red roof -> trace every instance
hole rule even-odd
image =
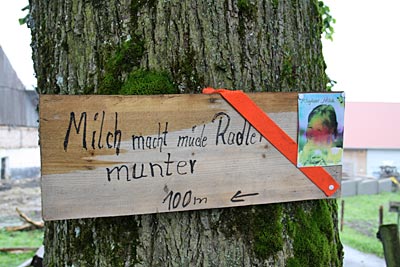
[[[354,102],[346,102],[345,110],[344,137],[344,148],[364,148],[387,149],[393,149],[400,148],[400,103],[376,103]]]

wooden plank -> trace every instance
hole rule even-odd
[[[113,96],[67,96],[41,95],[40,100],[40,135],[42,166],[42,199],[43,219],[49,220],[126,215],[238,206],[299,200],[325,198],[324,194],[306,177],[253,128],[224,100],[218,95]],[[297,141],[297,93],[256,93],[249,96],[290,136]],[[340,184],[341,166],[325,167]]]
[[[400,262],[400,256],[399,252],[400,248],[400,243],[398,229],[398,225],[396,224],[389,224],[385,225],[381,225],[379,226],[378,237],[382,243],[387,267],[395,267],[399,266]]]

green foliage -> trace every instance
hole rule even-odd
[[[43,231],[41,230],[30,231],[14,232],[10,232],[0,229],[0,247],[27,247],[38,248],[42,245],[43,239]],[[28,259],[33,257],[35,251],[29,252],[16,254],[4,252],[0,252],[0,266],[17,266]]]
[[[288,222],[289,228],[289,236],[293,238],[294,257],[289,259],[287,265],[289,267],[294,267],[307,266],[311,267],[324,266],[340,266],[340,262],[332,263],[332,259],[337,259],[339,262],[340,257],[331,255],[331,251],[337,251],[336,244],[334,243],[333,228],[333,224],[331,215],[334,203],[328,200],[319,200],[314,203],[310,211],[303,210],[300,205],[295,212],[296,213],[292,221]]]
[[[171,94],[178,93],[177,87],[173,83],[168,73],[164,72],[159,72],[147,70],[139,69],[131,72],[123,85],[121,89],[120,94],[129,95],[141,95],[164,94]]]
[[[394,193],[384,193],[376,195],[361,195],[343,198],[345,204],[344,207],[344,217],[343,215],[344,223],[343,230],[340,234],[341,239],[344,244],[361,251],[368,253],[372,253],[383,258],[383,248],[381,242],[376,238],[376,234],[379,228],[379,207],[383,206],[384,210],[383,217],[383,224],[397,224],[397,214],[388,211],[388,205],[390,201],[400,201],[400,192]]]
[[[336,21],[330,13],[330,8],[322,1],[318,1],[318,11],[322,19],[321,31],[324,35],[325,38],[332,41],[333,39],[334,30],[333,25]]]
[[[26,17],[21,18],[18,20],[20,25],[22,25],[27,24],[30,16],[30,11],[29,13],[30,7],[30,5],[29,4],[20,10],[24,11],[28,10],[28,13],[24,16]]]
[[[336,81],[331,79],[328,77],[327,90],[328,91],[332,91],[333,87],[335,86],[337,82]]]

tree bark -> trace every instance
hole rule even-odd
[[[196,93],[206,86],[254,91],[325,91],[327,80],[320,38],[322,29],[317,0],[280,1],[274,0],[229,0],[221,1],[199,0],[172,0],[168,1],[146,0],[137,1],[121,0],[99,1],[66,0],[62,1],[30,0],[31,15],[29,23],[32,33],[32,45],[34,65],[38,80],[38,91],[43,94],[85,94],[92,93],[115,94],[124,92],[130,78],[155,73],[168,78],[179,93]],[[149,215],[47,222],[45,226],[45,266],[342,266],[342,249],[337,230],[337,208],[334,199],[291,203]],[[137,93],[152,93],[143,89],[139,86]]]

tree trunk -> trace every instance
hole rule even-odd
[[[199,0],[172,0],[168,1],[146,0],[133,1],[125,0],[96,1],[68,0],[62,1],[30,0],[33,59],[38,81],[38,91],[43,94],[86,94],[95,93],[110,94],[133,93],[143,94],[176,92],[183,93],[196,93],[206,86],[253,91],[324,91],[327,82],[320,38],[322,26],[317,0],[280,1],[276,0],[229,0],[221,1]],[[337,208],[334,199],[245,207],[134,216],[56,221],[46,223],[45,238],[45,266],[342,266],[342,249],[337,230]]]

